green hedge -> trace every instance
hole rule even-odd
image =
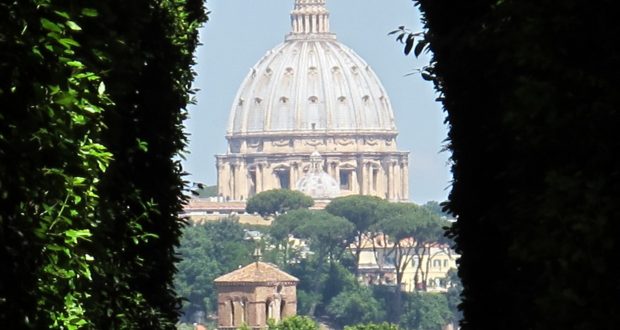
[[[446,112],[450,128],[448,146],[452,153],[454,182],[447,208],[459,218],[452,231],[461,257],[459,273],[464,284],[463,329],[607,329],[618,327],[620,307],[617,262],[619,222],[620,166],[615,155],[620,149],[620,140],[616,136],[620,105],[619,80],[617,72],[620,62],[618,13],[608,1],[509,1],[485,0],[459,1],[416,0],[428,29],[426,37],[434,54],[432,73]]]
[[[206,18],[202,2],[195,0],[110,1],[27,0],[0,3],[0,163],[0,268],[4,274],[0,286],[0,328],[87,328],[110,329],[147,327],[154,328],[173,328],[178,317],[179,299],[172,289],[174,251],[181,225],[176,216],[181,209],[183,184],[180,164],[172,159],[186,146],[182,125],[191,90],[193,53],[197,43],[197,28]]]

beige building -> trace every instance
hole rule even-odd
[[[214,280],[218,293],[218,329],[236,329],[242,326],[246,326],[250,329],[267,329],[267,321],[271,319],[277,322],[287,317],[296,315],[297,308],[296,285],[300,280],[282,271],[272,264],[257,261],[244,267],[219,277]]]
[[[444,244],[433,243],[428,245],[421,259],[421,266],[419,257],[415,255],[410,255],[406,258],[408,263],[403,272],[402,289],[404,291],[411,292],[415,290],[421,290],[435,292],[446,292],[450,284],[447,281],[446,277],[449,271],[458,269],[456,262],[459,255],[452,251],[448,245]],[[371,285],[377,284],[388,285],[396,285],[396,273],[394,265],[394,255],[390,252],[393,246],[393,242],[383,240],[383,235],[379,235],[375,240],[374,248],[371,240],[367,240],[364,245],[360,255],[359,268],[359,279],[364,283]],[[418,271],[416,284],[416,268]],[[413,240],[411,240],[411,246],[413,246]]]
[[[228,149],[225,154],[217,155],[218,193],[222,201],[242,201],[260,192],[272,189],[283,188],[302,190],[318,200],[353,194],[374,195],[393,201],[405,201],[409,199],[408,175],[408,152],[398,150],[396,144],[397,131],[388,95],[370,66],[353,51],[338,41],[335,34],[330,32],[329,13],[323,0],[296,0],[291,16],[292,29],[283,43],[270,50],[250,71],[241,86],[233,102],[226,135]],[[312,191],[321,193],[313,196]]]

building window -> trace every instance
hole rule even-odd
[[[280,320],[289,315],[285,315],[286,300],[281,300],[280,311],[280,316],[279,314]]]
[[[272,299],[270,299],[266,301],[265,306],[265,321],[269,321],[270,319],[274,319],[273,310],[273,304],[271,300]]]
[[[377,169],[372,169],[373,177],[372,183],[372,187],[373,191],[377,191],[378,181],[379,170]]]
[[[349,170],[340,170],[340,189],[345,190],[351,190],[351,171]]]
[[[279,181],[280,187],[282,189],[290,189],[290,171],[287,169],[280,168],[282,169],[276,169],[275,173]]]
[[[233,300],[231,300],[230,303],[230,324],[231,326],[235,326],[235,305]]]
[[[240,304],[240,315],[241,321],[240,319],[240,324],[245,324],[246,320],[246,305],[244,301],[241,301]]]
[[[250,170],[250,196],[252,196],[256,195],[256,170],[254,169],[252,170]]]

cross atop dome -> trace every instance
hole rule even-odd
[[[326,0],[295,0],[295,6],[291,14],[291,19],[292,31],[288,38],[289,39],[306,38],[311,35],[314,37],[320,36],[325,37],[334,38],[334,35],[329,32],[330,25],[329,20],[329,12],[326,7]]]

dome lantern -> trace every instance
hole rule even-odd
[[[330,25],[329,20],[329,12],[325,5],[325,0],[296,0],[294,9],[291,13],[291,21],[292,31],[286,39],[290,39],[303,38],[309,35],[321,35],[330,38],[335,38],[335,36],[329,32]]]

